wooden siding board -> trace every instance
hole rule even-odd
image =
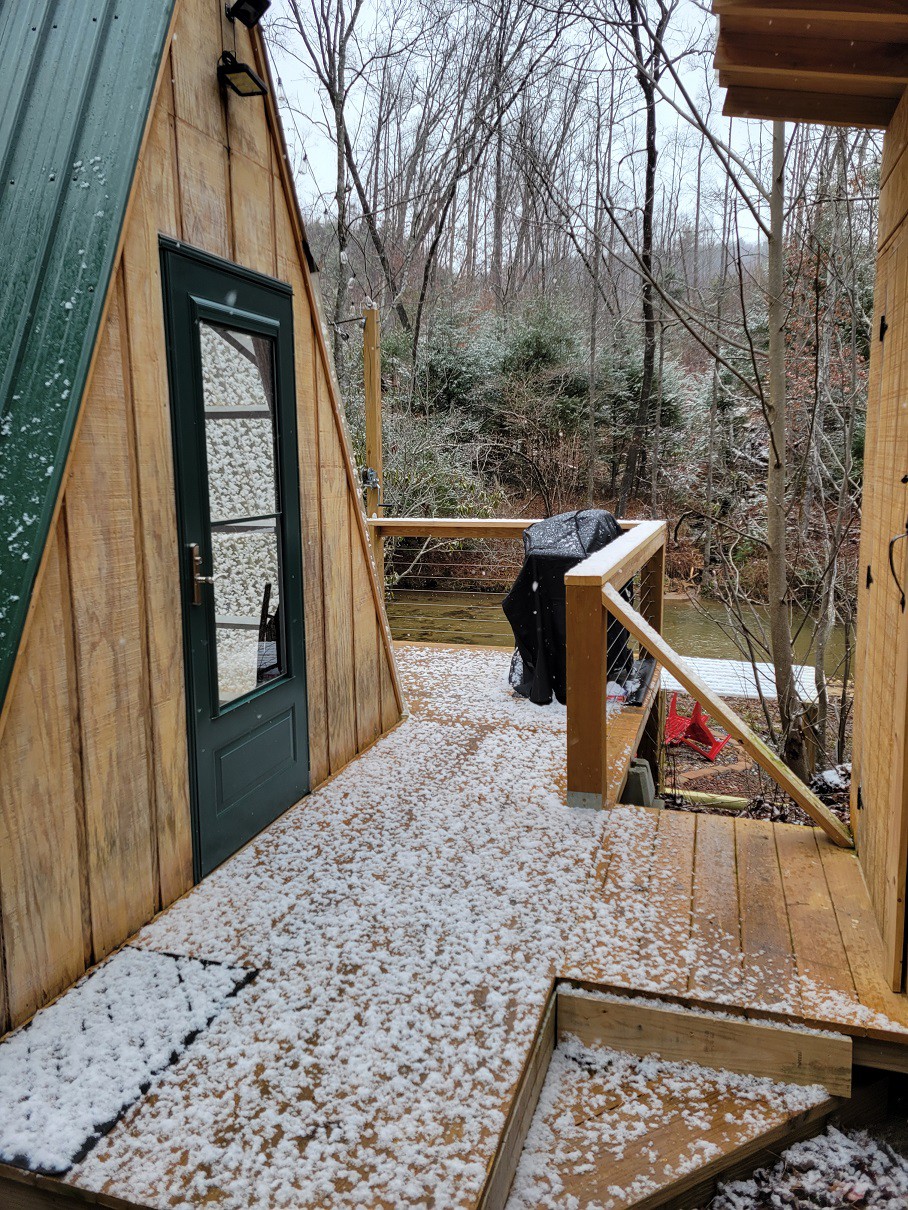
[[[76,763],[77,743],[72,724],[71,701],[74,690],[67,654],[69,593],[65,578],[65,554],[55,533],[31,632],[23,654],[27,662],[16,683],[8,724],[0,745],[0,882],[9,1023],[17,1025],[84,972],[86,958],[83,940],[79,829],[81,794]]]
[[[352,605],[353,614],[357,732],[357,747],[362,748],[375,740],[381,733],[381,691],[379,665],[378,635],[366,554],[358,540],[356,529],[357,520],[354,512],[360,504],[351,497],[349,502],[353,600]]]
[[[884,137],[880,176],[881,188],[885,186],[904,152],[908,146],[908,91],[905,92]]]
[[[237,262],[271,277],[276,276],[271,206],[271,175],[257,163],[242,153],[231,151],[230,166],[234,255]],[[235,133],[231,126],[231,136]]]
[[[908,121],[908,107],[904,99],[885,143],[888,176],[880,194],[880,236],[865,445],[864,490],[859,571],[857,657],[852,806],[860,861],[881,934],[887,979],[893,988],[901,988],[904,976],[905,895],[908,858],[908,782],[905,733],[908,710],[908,620],[903,612],[888,566],[889,538],[903,531],[908,513],[908,487],[905,483],[904,449],[908,448],[908,402],[905,398],[908,349],[908,236],[904,221],[908,208],[908,158],[903,154],[904,130]],[[887,328],[884,341],[879,340],[881,318],[885,315]]]
[[[95,958],[103,956],[154,914],[156,893],[145,712],[144,639],[137,602],[139,591],[127,407],[128,385],[123,376],[120,308],[114,303],[107,322],[66,497],[77,661],[89,864],[92,893],[92,927]]]
[[[355,693],[352,612],[352,594],[350,548],[350,520],[342,452],[337,430],[330,412],[327,377],[320,360],[316,357],[316,377],[321,473],[322,540],[324,549],[325,639],[328,716],[328,745],[331,772],[335,772],[351,759],[356,750]]]
[[[218,0],[183,0],[179,8],[173,39],[173,95],[176,114],[185,122],[193,125],[197,131],[224,147],[227,143],[224,103],[217,77],[216,67],[224,42],[224,5]]]
[[[228,167],[223,145],[201,133],[178,115],[176,126],[180,206],[184,239],[188,244],[231,260],[232,246],[228,201],[230,193]]]
[[[271,167],[272,142],[265,105],[261,99],[242,98],[228,92],[225,97],[230,146],[232,154],[239,153],[254,161],[270,175]],[[236,56],[239,61],[254,65],[255,57],[250,32],[236,21],[231,27],[231,35],[236,37]]]
[[[289,215],[276,213],[279,250],[283,253],[278,266],[293,288],[295,332],[298,434],[301,498],[305,625],[310,767],[310,785],[314,788],[330,774],[325,644],[325,617],[319,437],[316,372],[313,352],[312,319],[302,282],[302,272],[296,257],[291,233],[287,229]]]
[[[140,541],[146,571],[145,582],[147,643],[150,678],[150,711],[153,784],[156,812],[159,893],[161,906],[167,905],[192,886],[192,850],[177,529],[169,396],[158,234],[178,235],[175,184],[168,170],[173,161],[171,117],[163,104],[156,114],[141,173],[138,195],[124,250],[123,265],[132,356],[132,398],[137,445]]]

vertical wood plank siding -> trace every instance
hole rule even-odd
[[[859,856],[882,938],[886,964],[885,977],[894,989],[900,989],[904,979],[906,852],[908,848],[908,747],[908,611],[901,611],[899,592],[889,568],[889,542],[908,525],[908,328],[908,96],[906,92],[886,133],[883,158],[878,257],[865,446],[863,510],[858,585],[858,624],[852,796],[852,814]],[[903,585],[908,574],[908,539],[894,545],[895,568]],[[883,315],[887,325],[885,340],[879,340]]]
[[[20,1023],[192,884],[192,854],[174,484],[158,238],[168,235],[288,282],[293,286],[312,786],[316,786],[399,719],[402,703],[373,573],[349,451],[300,254],[301,240],[272,104],[220,94],[214,69],[225,38],[237,38],[237,57],[260,64],[260,51],[241,24],[225,28],[222,0],[182,0],[137,179],[94,374],[82,404],[82,422],[59,515],[0,743],[0,1032]]]

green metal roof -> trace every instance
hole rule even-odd
[[[142,137],[175,0],[0,0],[0,353],[0,704],[5,696],[66,461],[92,355]]]

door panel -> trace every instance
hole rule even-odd
[[[207,873],[309,790],[299,493],[291,295],[288,286],[162,240],[181,558],[181,579],[197,876]]]

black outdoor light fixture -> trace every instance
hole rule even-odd
[[[241,96],[246,97],[266,95],[268,90],[265,83],[247,64],[238,62],[233,54],[224,50],[218,63],[217,72],[219,82]]]
[[[260,20],[270,6],[271,0],[236,0],[235,4],[226,4],[226,15],[231,21],[238,20],[248,28],[253,28]]]

